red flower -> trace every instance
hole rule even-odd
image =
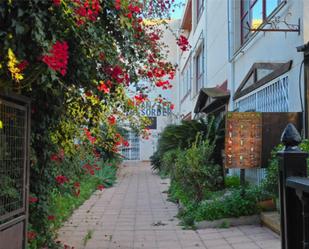
[[[60,6],[61,4],[61,0],[53,0],[53,4],[57,6]]]
[[[55,220],[55,216],[54,215],[50,215],[46,218],[50,221],[51,221]]]
[[[85,94],[87,97],[91,97],[92,95],[93,94],[89,91],[85,92]]]
[[[100,185],[98,185],[97,189],[101,191],[105,188],[102,184]]]
[[[70,181],[68,179],[67,177],[62,175],[57,175],[55,179],[58,184],[61,185]]]
[[[100,91],[106,93],[106,94],[110,92],[110,90],[107,85],[105,85],[103,81],[101,81],[99,86],[96,88]]]
[[[77,189],[75,192],[75,196],[79,197],[80,195],[80,189]]]
[[[30,196],[29,197],[29,202],[30,204],[35,203],[38,201],[38,198]]]
[[[124,142],[123,140],[123,144],[125,147],[129,147],[129,143],[126,139]]]
[[[23,71],[29,64],[27,60],[24,60],[17,65],[17,66],[20,71]]]
[[[61,42],[57,41],[52,47],[52,48],[49,52],[50,55],[43,55],[42,60],[46,65],[47,63],[48,67],[55,71],[58,71],[61,75],[65,75],[67,71],[68,57],[68,46],[67,42]]]
[[[120,10],[121,8],[121,0],[115,0],[115,1],[114,5],[116,10]]]
[[[56,154],[52,154],[50,157],[50,160],[58,162],[59,160],[58,156]]]
[[[37,234],[33,231],[28,231],[27,233],[27,237],[29,241],[31,241],[35,239]]]
[[[96,138],[92,136],[90,131],[86,128],[84,128],[84,131],[86,136],[92,145],[93,144],[94,144],[96,140]]]
[[[75,188],[80,188],[80,182],[75,182],[74,185]]]
[[[115,125],[116,124],[116,120],[115,116],[111,115],[112,116],[108,117],[108,121],[110,125]]]
[[[182,51],[188,51],[190,47],[188,40],[185,36],[182,35],[181,34],[177,40],[177,44]]]
[[[171,110],[174,110],[175,107],[174,104],[171,104],[170,107]]]

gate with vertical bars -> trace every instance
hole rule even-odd
[[[19,96],[11,95],[4,95],[0,94],[0,249],[19,249],[26,248],[28,208],[29,165],[29,147],[30,125],[30,103],[28,99]]]

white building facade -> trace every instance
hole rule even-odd
[[[150,100],[141,105],[141,114],[148,117],[152,120],[152,124],[149,128],[150,136],[146,139],[137,135],[133,132],[129,131],[126,138],[129,143],[129,147],[122,147],[121,152],[126,160],[135,160],[148,161],[155,151],[157,146],[157,142],[159,135],[167,125],[175,121],[175,114],[168,106],[159,105],[155,99],[159,97],[166,102],[178,103],[178,97],[176,83],[176,79],[170,80],[170,85],[173,85],[173,88],[165,90],[161,88],[152,86],[147,98]],[[165,25],[162,25],[163,35],[161,39],[162,42],[167,45],[166,51],[168,55],[167,61],[175,65],[177,62],[177,46],[175,36],[174,34],[178,32],[179,28],[179,20],[168,21],[168,30]],[[146,82],[141,82],[136,86],[140,87],[145,86],[150,86],[150,84]],[[131,90],[131,98],[135,95],[136,88],[134,86]]]
[[[304,59],[304,54],[297,52],[296,47],[305,44],[309,41],[309,1],[305,0],[187,0],[181,24],[182,33],[187,36],[191,46],[190,50],[179,54],[178,60],[179,70],[177,75],[179,100],[178,111],[183,119],[188,119],[196,117],[199,94],[202,88],[217,88],[222,89],[231,95],[225,110],[231,111],[288,112],[300,112],[306,108],[304,94],[306,90],[304,82],[304,68],[302,64]],[[264,170],[248,170],[248,177],[259,181],[263,176]]]

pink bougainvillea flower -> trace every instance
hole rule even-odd
[[[110,125],[115,125],[116,123],[116,119],[114,115],[112,115],[108,117],[108,121]]]
[[[66,183],[69,182],[68,178],[67,177],[62,175],[57,175],[55,179],[58,184],[61,185]]]
[[[103,191],[104,187],[105,189],[104,185],[100,184],[102,185],[98,185],[97,189],[101,191]]]
[[[59,72],[62,76],[66,75],[67,71],[68,57],[68,45],[66,41],[62,42],[58,41],[51,47],[53,48],[49,51],[49,55],[44,55],[42,56],[42,60],[46,65],[47,63],[48,67],[55,71]]]

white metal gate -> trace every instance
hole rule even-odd
[[[140,160],[140,138],[136,133],[132,132],[128,132],[124,137],[129,143],[129,146],[127,147],[122,147],[121,149],[121,153],[124,157],[125,160]]]

